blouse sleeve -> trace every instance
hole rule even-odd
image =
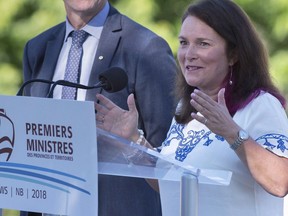
[[[243,109],[239,111],[235,114],[234,119],[243,129],[247,130],[250,136],[258,143],[268,150],[280,156],[288,158],[288,122],[286,113],[280,102],[275,97],[268,93],[263,93],[255,99]]]

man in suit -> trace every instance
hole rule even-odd
[[[64,0],[67,17],[66,22],[61,23],[44,32],[27,42],[25,48],[23,61],[24,75],[24,81],[35,79],[59,80],[64,78],[65,68],[71,43],[70,32],[81,29],[89,33],[83,45],[81,72],[79,79],[79,84],[92,85],[98,82],[98,74],[115,65],[123,68],[128,76],[128,84],[126,88],[118,92],[109,94],[104,91],[102,93],[124,109],[128,109],[126,101],[129,94],[134,92],[140,116],[139,127],[144,131],[146,139],[157,148],[164,139],[174,112],[173,100],[170,94],[173,88],[174,78],[176,70],[176,64],[167,42],[149,30],[121,14],[106,0]],[[148,185],[144,179],[112,176],[99,175],[99,216],[161,216],[161,210],[159,194]],[[42,83],[35,83],[25,87],[25,95],[45,98],[51,86]],[[76,100],[84,100],[95,101],[95,96],[101,89],[92,90],[78,90]],[[62,86],[57,86],[54,91],[53,98],[61,98]],[[30,216],[36,213],[29,213]]]

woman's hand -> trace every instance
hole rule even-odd
[[[191,95],[191,104],[197,111],[204,116],[197,115],[196,113],[192,113],[191,116],[198,121],[204,124],[213,132],[225,138],[228,143],[233,143],[237,137],[237,134],[240,128],[234,121],[231,116],[227,108],[224,95],[225,90],[224,88],[219,91],[218,96],[218,102],[214,100],[204,93],[199,90],[195,89],[195,90]]]
[[[137,129],[138,123],[138,111],[137,111],[133,94],[129,94],[127,101],[129,111],[121,109],[120,107],[115,104],[110,100],[101,94],[97,94],[96,97],[99,103],[95,103],[95,108],[97,112],[96,117],[97,127],[113,133],[130,140],[134,141],[138,139],[139,135],[138,128]]]

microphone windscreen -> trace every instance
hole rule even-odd
[[[100,74],[99,75],[99,80],[106,85],[102,88],[107,91],[111,93],[119,91],[126,87],[128,82],[128,78],[126,73],[122,68],[118,67],[112,67],[105,71]]]

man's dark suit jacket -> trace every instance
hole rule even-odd
[[[103,91],[102,93],[113,101],[122,108],[127,109],[127,98],[130,93],[134,93],[136,98],[139,115],[139,126],[144,130],[146,139],[156,147],[160,145],[164,139],[170,125],[174,111],[174,103],[171,94],[174,84],[174,78],[176,71],[176,64],[168,44],[162,38],[118,12],[116,9],[111,6],[109,13],[102,32],[89,81],[89,86],[98,82],[98,75],[110,67],[117,66],[124,68],[129,78],[127,88],[119,92],[110,94]],[[144,179],[112,176],[99,175],[99,216],[161,216],[161,208],[159,195],[148,185]],[[59,54],[64,40],[65,32],[65,24],[64,22],[29,40],[25,47],[23,62],[24,72],[24,81],[38,78],[52,80]],[[25,87],[25,95],[39,97],[46,97],[49,87],[47,84],[36,83]],[[99,89],[87,91],[86,100],[95,101],[95,96]],[[98,56],[103,56],[102,60]]]

